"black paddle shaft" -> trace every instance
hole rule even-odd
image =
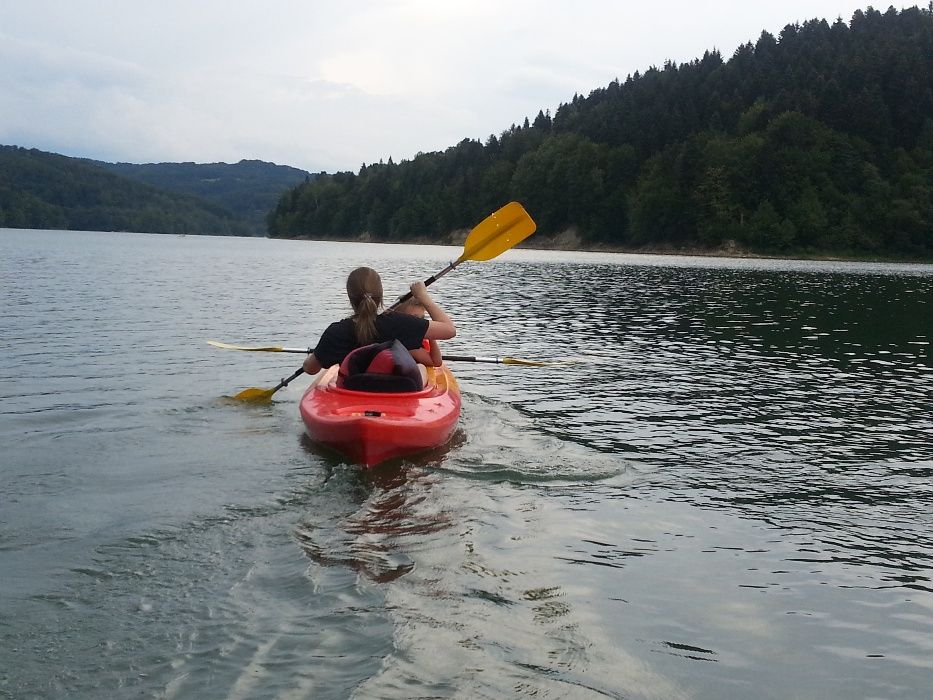
[[[275,386],[272,390],[273,393],[286,386],[292,381],[304,373],[304,368],[300,368],[287,378],[282,379],[279,384]]]
[[[462,260],[458,260],[451,263],[444,269],[438,273],[424,280],[424,286],[429,286],[459,265]],[[403,304],[413,297],[412,291],[408,291],[389,307],[388,311],[391,311]]]

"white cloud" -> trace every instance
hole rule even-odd
[[[127,3],[114,0],[86,0],[80,3],[33,0],[0,5],[0,142],[108,160],[145,161],[158,160],[231,161],[254,157],[316,170],[357,169],[362,162],[409,158],[417,152],[444,149],[466,137],[483,139],[580,94],[669,58],[682,63],[716,46],[728,57],[738,44],[756,38],[763,28],[776,33],[786,24],[816,16],[848,18],[863,3],[850,0],[788,0],[782,4],[733,0],[705,3],[669,0],[647,4],[592,0],[582,2],[462,0],[362,0],[346,5],[295,0],[238,2],[166,0],[156,3]]]

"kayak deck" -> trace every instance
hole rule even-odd
[[[357,462],[370,467],[387,460],[444,445],[454,432],[461,408],[460,392],[456,380],[446,366],[426,369],[425,389],[416,392],[394,393],[374,393],[344,389],[337,386],[338,366],[333,366],[321,374],[302,396],[299,409],[308,434],[313,440],[336,450]]]

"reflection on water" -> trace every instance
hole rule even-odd
[[[451,515],[430,510],[430,491],[438,477],[436,473],[408,464],[398,463],[368,472],[354,471],[366,496],[358,509],[336,523],[331,519],[321,521],[316,513],[308,513],[295,527],[295,536],[304,552],[318,565],[349,567],[376,583],[387,583],[412,571],[414,563],[397,541],[411,537],[427,540],[432,535],[453,526]]]
[[[928,569],[932,542],[928,532],[933,435],[933,365],[928,351],[933,329],[930,276],[654,267],[542,265],[521,271],[526,288],[557,287],[562,293],[539,296],[535,318],[558,318],[566,343],[548,343],[547,330],[538,329],[535,345],[594,358],[592,363],[561,368],[559,381],[542,373],[525,378],[508,392],[509,402],[543,429],[627,459],[642,471],[651,464],[651,480],[667,499],[724,507],[794,529],[811,527],[821,549],[842,547],[852,560],[872,559],[875,550],[883,553],[881,581],[904,580],[901,568]],[[504,313],[520,316],[520,302]]]
[[[367,697],[922,698],[933,672],[933,417],[932,313],[933,267],[675,258],[520,251],[488,263],[465,265],[431,289],[459,324],[449,353],[585,360],[579,364],[530,367],[462,363],[453,367],[465,393],[460,429],[446,447],[366,472],[304,439],[296,406],[305,378],[260,407],[219,400],[247,386],[270,386],[297,367],[295,357],[217,351],[203,340],[306,346],[347,309],[341,280],[359,263],[383,269],[387,291],[441,269],[457,252],[443,248],[216,239],[42,232],[0,232],[0,431],[5,453],[0,475],[0,697],[323,698]]]

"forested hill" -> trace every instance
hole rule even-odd
[[[235,164],[219,163],[200,164],[191,162],[138,164],[88,161],[94,165],[167,191],[194,195],[222,207],[250,226],[251,230],[258,234],[266,234],[266,218],[284,191],[312,177],[308,172],[292,167],[255,160],[242,160]]]
[[[510,199],[522,201],[539,224],[539,238],[575,229],[585,245],[598,242],[625,247],[655,246],[716,248],[733,243],[753,251],[784,253],[801,252],[930,256],[933,252],[933,2],[926,9],[856,11],[850,22],[815,20],[785,27],[778,37],[765,32],[725,61],[715,49],[682,66],[667,62],[560,105],[553,116],[543,113],[483,142],[467,139],[443,152],[420,154],[410,161],[365,166],[357,173],[337,173],[296,187],[284,194],[270,219],[270,233],[277,236],[346,237],[367,233],[376,240],[403,240],[410,237],[444,239],[450,231],[469,227]]]
[[[260,161],[241,161],[235,164],[158,163],[150,164],[109,163],[75,158],[13,146],[0,146],[0,227],[139,231],[143,232],[239,235],[266,235],[266,218],[283,191],[314,176],[302,170]]]
[[[159,233],[230,234],[246,235],[254,232],[250,226],[222,207],[192,196],[168,192],[116,174],[78,159],[41,151],[13,146],[0,146],[0,227],[80,230],[133,231]]]

